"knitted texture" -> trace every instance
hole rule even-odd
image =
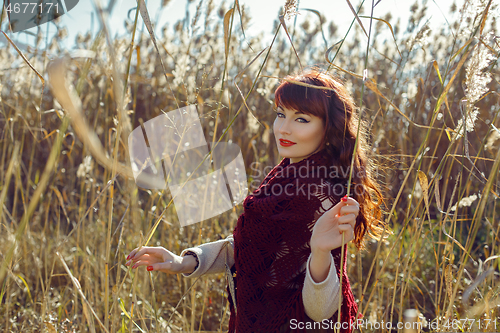
[[[291,164],[288,158],[283,159],[266,177],[258,188],[243,201],[244,213],[239,217],[234,233],[235,276],[236,312],[229,296],[231,314],[229,324],[229,333],[262,332],[290,332],[290,320],[295,319],[299,322],[306,322],[307,318],[303,307],[302,294],[307,260],[311,252],[309,244],[315,222],[325,211],[325,207],[330,207],[339,202],[345,191],[346,179],[330,178],[330,170],[324,151],[320,151],[299,162]],[[352,332],[349,324],[354,322],[357,308],[346,273],[345,261],[347,253],[345,249],[342,290],[341,322],[345,324],[341,332]],[[340,265],[341,247],[331,251],[340,278]],[[337,312],[330,320],[336,322]]]

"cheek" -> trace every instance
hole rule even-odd
[[[319,144],[320,139],[318,133],[319,132],[313,132],[315,133],[310,133],[312,134],[308,136],[308,141],[311,145],[315,145]]]
[[[310,133],[309,137],[309,141],[311,144],[318,145],[320,144],[322,140],[322,136],[324,131],[324,127],[322,126],[315,126]]]

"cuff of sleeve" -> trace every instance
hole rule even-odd
[[[330,253],[330,268],[327,276],[324,281],[319,282],[315,282],[312,277],[310,271],[310,263],[312,255],[312,254],[308,257],[306,273],[306,278],[310,280],[311,284],[313,285],[315,289],[320,289],[328,284],[332,278],[334,284],[339,284],[339,279],[337,273],[336,267],[333,258],[333,257]]]
[[[201,249],[198,247],[192,247],[194,248],[189,248],[185,249],[181,252],[180,256],[185,256],[185,253],[189,251],[196,254],[199,263],[200,261],[200,257],[202,253],[202,249]],[[182,276],[189,278],[190,277],[196,276],[196,275],[200,269],[201,264],[198,264],[198,267],[191,273],[190,274],[182,273],[181,272]],[[188,255],[193,255],[191,254],[190,254]]]

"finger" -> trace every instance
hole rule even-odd
[[[166,273],[171,272],[172,265],[172,261],[166,261],[168,262],[157,263],[150,265],[147,268],[148,271],[161,271]]]
[[[149,264],[154,263],[159,261],[157,257],[147,254],[143,254],[145,255],[136,255],[136,256],[125,263],[126,266],[134,265],[135,267],[135,263],[140,262],[151,263]]]
[[[153,264],[148,260],[140,260],[136,262],[135,262],[132,267],[132,269],[133,269],[137,268],[141,266],[147,266]]]
[[[359,207],[359,204],[354,198],[350,197],[345,197],[342,199],[346,198],[348,200],[344,201],[342,200],[345,204],[350,205],[358,205]]]
[[[343,224],[338,226],[339,232],[339,233],[343,233],[348,232],[351,228],[352,230],[352,226],[349,224]]]
[[[359,206],[356,204],[352,205],[343,205],[345,206],[341,207],[340,212],[354,213],[359,211]]]
[[[356,215],[355,215],[351,213],[350,214],[342,216],[341,215],[338,219],[339,227],[342,225],[349,225],[350,227],[354,227],[356,219]]]
[[[158,257],[153,256],[149,254],[145,254],[141,255],[140,254],[136,254],[133,258],[128,261],[134,263],[141,260],[147,260],[152,261]],[[158,261],[157,259],[156,261]]]
[[[344,234],[344,240],[346,243],[354,239],[354,232],[352,226],[348,224],[343,224],[345,225],[339,225],[339,232],[340,234]]]
[[[340,215],[342,216],[345,215],[353,213],[356,217],[359,213],[359,207],[356,205],[349,205],[341,207],[340,211]]]
[[[345,206],[347,204],[341,200],[335,205],[327,211],[324,213],[329,215],[327,216],[335,217],[338,215],[340,215],[340,212],[341,208]]]
[[[142,259],[135,262],[135,264],[131,259],[133,266],[132,264],[132,268],[136,268],[142,266],[148,266],[156,264],[158,264],[158,261],[153,259]]]
[[[126,259],[129,260],[134,257],[136,253],[139,249],[140,248],[135,248],[135,249],[131,251],[129,255],[128,255]]]
[[[137,258],[145,254],[148,254],[153,256],[160,255],[161,257],[161,249],[156,247],[150,247],[144,246],[146,247],[143,247],[139,250],[131,257],[128,259],[132,259]]]
[[[137,253],[134,257],[129,260],[131,260],[136,261],[141,259],[142,258],[153,258],[156,256],[147,253],[143,253],[142,255],[139,253]]]

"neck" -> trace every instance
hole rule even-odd
[[[290,158],[290,164],[292,164],[297,163],[310,156],[310,155],[306,157],[294,158]]]

